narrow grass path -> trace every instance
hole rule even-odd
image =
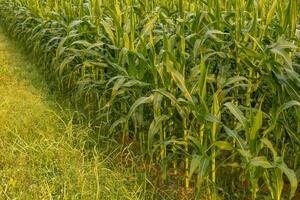
[[[57,105],[49,93],[47,85],[31,63],[28,60],[3,34],[0,29],[0,199],[90,199],[139,199],[141,194],[139,190],[140,186],[137,183],[129,182],[122,172],[106,168],[109,164],[107,159],[103,160],[104,156],[95,151],[92,155],[87,156],[84,148],[89,129],[72,123],[72,114],[59,110]]]

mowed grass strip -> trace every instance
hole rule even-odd
[[[124,176],[120,172],[116,172],[105,167],[107,161],[103,161],[104,156],[99,153],[94,153],[89,157],[84,150],[84,138],[91,130],[75,124],[71,120],[66,122],[59,117],[61,111],[56,111],[55,104],[56,104],[48,94],[46,85],[32,66],[12,44],[7,42],[7,38],[4,37],[0,30],[0,150],[0,199],[138,199],[138,188],[137,184],[129,183]]]

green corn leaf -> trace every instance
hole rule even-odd
[[[288,167],[284,162],[280,162],[276,164],[278,165],[276,166],[280,169],[281,169],[288,179],[290,183],[290,192],[289,199],[292,199],[295,195],[297,189],[298,183],[298,181],[295,173],[294,170],[293,170],[289,168]],[[278,160],[280,160],[279,158]]]
[[[202,154],[203,153],[205,152],[205,148],[204,147],[200,142],[199,138],[194,137],[189,135],[188,138],[197,148],[198,152]]]
[[[206,91],[207,77],[208,73],[207,75],[207,68],[205,64],[205,61],[203,56],[201,56],[201,62],[199,68],[200,66],[200,75],[198,87],[199,93],[199,97],[203,100],[205,99],[206,95]]]
[[[122,86],[126,80],[126,79],[122,77],[123,78],[118,79],[115,83],[112,89],[112,91],[111,96],[114,97],[116,96],[117,92]]]
[[[225,82],[223,87],[228,87],[233,84],[235,84],[239,82],[243,82],[241,81],[246,82],[248,81],[248,79],[242,76],[236,76],[234,77],[229,78],[226,82]]]
[[[158,13],[157,15],[156,15],[150,20],[146,23],[142,32],[141,37],[142,38],[145,36],[143,35],[150,33],[154,27],[159,17]]]
[[[250,160],[249,162],[249,166],[256,167],[261,167],[265,169],[269,169],[274,167],[267,159],[265,156],[258,156],[260,157],[255,157]]]
[[[233,137],[237,142],[239,146],[239,148],[240,148],[244,150],[248,148],[244,140],[239,136],[237,132],[230,129],[224,125],[223,124],[226,133],[231,137]]]
[[[115,35],[110,25],[110,23],[109,25],[106,21],[102,21],[102,25],[103,25],[105,31],[108,35],[113,44],[115,44]]]
[[[278,111],[280,113],[287,109],[288,109],[294,106],[300,106],[300,102],[298,101],[293,100],[291,101],[290,101],[286,103],[281,106],[280,107]]]
[[[204,155],[193,155],[192,161],[191,162],[189,175],[190,177],[196,172],[199,177],[201,178],[205,177],[208,173],[210,161],[210,158],[208,156]]]
[[[172,66],[168,65],[167,67],[169,72],[171,73],[172,78],[176,83],[178,87],[182,92],[185,97],[190,103],[194,104],[194,102],[186,86],[184,77],[176,70]]]
[[[162,88],[160,89],[156,89],[152,91],[157,92],[168,98],[172,103],[177,104],[177,100],[175,96],[169,92]]]
[[[73,55],[73,56],[66,57],[61,63],[58,68],[58,72],[59,76],[62,76],[64,71],[69,64],[77,57],[77,55]]]
[[[266,147],[270,149],[273,155],[274,160],[277,156],[277,153],[273,146],[274,145],[270,142],[272,141],[270,141],[266,138],[262,138],[261,141]]]
[[[246,159],[247,162],[249,162],[249,161],[252,157],[252,156],[249,150],[238,149],[238,151],[243,158]]]
[[[153,107],[155,114],[159,114],[159,113],[161,109],[163,99],[163,95],[162,95],[158,93],[154,93]]]
[[[164,89],[156,89],[152,91],[157,92],[159,93],[165,97],[169,99],[176,108],[182,117],[186,117],[186,113],[184,109],[179,105],[177,100],[175,96],[169,92]]]
[[[162,126],[161,127],[162,122],[169,119],[169,116],[165,115],[161,115],[154,119],[150,125],[148,133],[148,149],[151,153],[152,152],[151,147],[152,149],[154,137],[159,131]]]
[[[201,46],[202,45],[201,42],[203,42],[199,39],[197,40],[196,41],[194,45],[193,52],[193,54],[195,58],[199,55]]]
[[[252,124],[251,129],[250,139],[253,141],[257,140],[258,132],[262,126],[263,120],[263,112],[261,110],[261,104],[259,108],[257,111],[256,115],[254,119],[254,123]]]
[[[270,9],[267,15],[266,21],[266,25],[268,26],[273,18],[276,8],[277,4],[277,0],[274,0]]]
[[[245,129],[249,128],[248,127],[248,123],[247,120],[242,112],[238,107],[234,105],[230,102],[224,104],[234,116],[235,116]]]
[[[233,148],[231,144],[229,142],[225,141],[217,141],[212,145],[216,146],[221,150],[226,150],[230,151],[234,149]]]
[[[127,120],[129,120],[129,119],[135,111],[137,108],[138,107],[141,105],[145,104],[149,104],[149,103],[153,102],[154,97],[155,96],[151,95],[148,97],[141,97],[135,101],[135,102],[131,107],[129,111],[127,116]]]
[[[123,117],[117,120],[111,125],[109,130],[109,134],[112,134],[117,127],[118,126],[122,124],[126,123],[126,118]]]
[[[300,106],[300,102],[293,100],[291,101],[290,101],[281,105],[277,111],[276,115],[274,119],[274,123],[276,123],[278,119],[280,114],[284,111],[294,106]]]

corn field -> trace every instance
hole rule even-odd
[[[300,170],[300,2],[296,0],[64,0],[0,0],[0,23],[8,35],[24,47],[24,50],[32,55],[47,79],[78,109],[83,110],[87,118],[104,137],[115,138],[122,145],[136,144],[135,151],[140,154],[147,163],[158,168],[162,185],[177,184],[193,193],[195,199],[297,199]]]

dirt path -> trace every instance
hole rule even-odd
[[[73,124],[71,120],[72,118],[72,113],[56,110],[56,103],[50,95],[46,84],[26,57],[22,55],[12,43],[10,43],[0,30],[0,150],[0,199],[121,199],[138,199],[139,187],[136,183],[128,182],[122,172],[115,172],[119,169],[106,169],[107,161],[103,161],[105,156],[94,152],[92,157],[87,159],[86,153],[83,149],[90,130],[85,127]],[[64,115],[63,119],[59,116]]]

